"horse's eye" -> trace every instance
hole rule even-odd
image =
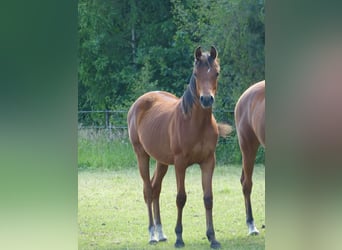
[[[216,76],[219,76],[219,72],[218,73],[217,71]]]

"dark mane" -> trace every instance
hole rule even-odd
[[[191,112],[192,106],[197,98],[196,93],[196,82],[194,74],[191,75],[190,81],[182,97],[181,105],[183,113],[186,114],[190,114]]]

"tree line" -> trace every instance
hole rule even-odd
[[[209,49],[212,44],[218,49],[221,67],[216,108],[221,109],[233,109],[237,99],[243,91],[251,84],[263,79],[265,74],[264,65],[264,45],[265,41],[264,18],[264,1],[248,0],[199,0],[195,1],[185,0],[131,0],[127,1],[105,0],[80,0],[78,4],[79,20],[79,56],[78,89],[79,96],[78,105],[79,110],[112,110],[128,108],[139,95],[151,90],[165,90],[181,96],[191,75],[193,59],[193,53],[196,47],[200,45],[205,49]]]

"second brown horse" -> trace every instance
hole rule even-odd
[[[220,69],[216,49],[212,46],[210,52],[203,52],[199,46],[194,53],[195,62],[192,75],[188,86],[182,97],[178,98],[170,93],[159,91],[150,92],[139,97],[131,107],[128,113],[128,120],[129,136],[136,155],[141,176],[143,180],[143,187],[144,198],[147,205],[149,220],[149,242],[154,243],[167,240],[163,232],[160,214],[159,198],[161,190],[162,181],[170,165],[174,165],[176,174],[177,190],[176,202],[178,210],[177,220],[175,229],[176,237],[175,247],[184,247],[184,242],[182,236],[183,229],[182,222],[182,213],[187,197],[184,184],[186,168],[197,162],[201,168],[204,205],[206,210],[206,234],[212,248],[219,248],[220,244],[215,237],[212,214],[213,203],[212,178],[215,165],[215,150],[219,133],[223,135],[230,133],[231,127],[218,125],[212,113],[212,106],[217,88],[217,82]],[[152,179],[150,179],[149,164],[150,157],[156,158],[156,167]]]
[[[254,162],[256,157],[257,151],[260,145],[265,146],[265,80],[251,85],[240,97],[235,108],[235,119],[236,131],[238,136],[239,144],[242,155],[242,159],[243,167],[240,181],[241,181],[245,202],[246,214],[246,221],[248,228],[248,235],[256,235],[260,233],[255,226],[252,212],[251,199],[250,199],[252,188],[252,178],[254,166]]]

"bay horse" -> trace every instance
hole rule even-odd
[[[265,81],[261,81],[254,84],[247,89],[239,98],[235,107],[235,122],[237,135],[242,156],[242,172],[240,181],[241,183],[244,196],[246,213],[246,221],[248,228],[248,235],[255,235],[259,234],[259,230],[255,227],[252,212],[251,199],[250,199],[252,188],[252,177],[256,155],[259,146],[262,145],[265,149]]]
[[[184,182],[187,167],[198,162],[201,169],[204,206],[206,210],[206,234],[212,248],[219,248],[220,244],[215,237],[212,214],[213,203],[212,178],[215,165],[215,151],[219,134],[225,136],[231,132],[231,127],[226,124],[217,124],[212,112],[212,107],[217,89],[220,68],[216,48],[212,46],[210,52],[202,52],[201,47],[196,48],[194,55],[194,66],[190,81],[182,97],[178,98],[170,93],[162,91],[154,91],[146,93],[138,98],[131,106],[127,117],[129,137],[135,152],[141,177],[143,181],[143,189],[144,199],[147,206],[149,221],[149,243],[153,244],[167,239],[163,232],[160,214],[159,200],[162,182],[170,164],[175,166],[177,189],[176,203],[178,212],[175,230],[176,238],[175,247],[184,247],[184,242],[182,236],[183,229],[182,222],[182,213],[187,197]],[[156,167],[152,178],[150,180],[149,165],[150,156],[156,160]]]

